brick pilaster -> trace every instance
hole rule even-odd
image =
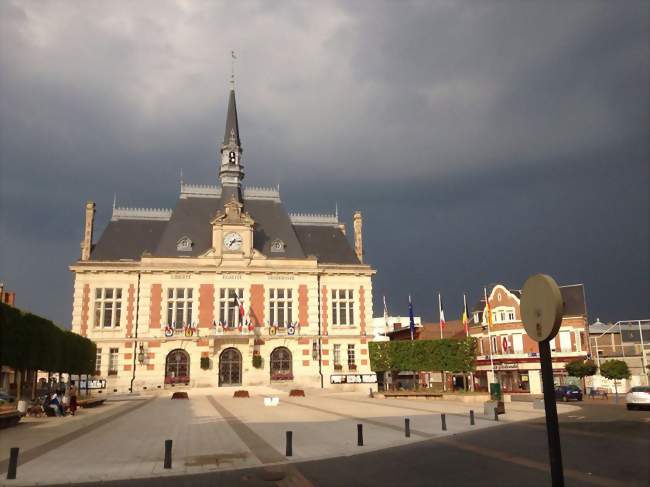
[[[260,284],[252,284],[250,288],[250,308],[251,320],[254,325],[258,327],[264,326],[264,285]]]
[[[82,294],[82,302],[81,319],[80,334],[83,336],[87,336],[87,332],[89,316],[90,302],[90,288],[89,284],[84,284]]]
[[[132,332],[134,317],[135,288],[134,285],[131,284],[128,289],[127,301],[126,332],[126,336],[132,336]]]
[[[161,284],[153,284],[151,287],[150,316],[149,328],[160,328],[161,324],[161,315],[162,293],[162,288]]]
[[[300,326],[308,326],[308,291],[306,285],[300,285],[298,289],[298,319]]]
[[[201,284],[199,290],[199,328],[209,328],[214,320],[214,286],[211,284]]]
[[[327,335],[328,318],[327,291],[326,286],[322,286],[321,310],[322,312],[321,322],[322,328],[322,335]]]

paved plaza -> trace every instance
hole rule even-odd
[[[114,480],[200,473],[351,455],[486,428],[497,428],[502,425],[542,417],[544,411],[532,409],[532,403],[507,403],[507,413],[497,422],[482,415],[482,403],[441,400],[370,398],[364,393],[331,393],[307,389],[306,396],[289,398],[287,391],[261,387],[249,388],[251,398],[235,400],[232,389],[189,389],[189,400],[170,400],[171,392],[111,402],[94,409],[82,409],[77,416],[61,418],[27,418],[17,427],[4,430],[0,436],[0,467],[3,485],[36,485]],[[17,480],[5,480],[9,448],[21,447]],[[163,469],[164,442],[167,438],[173,440],[172,469]],[[293,457],[285,457],[286,431],[293,431]],[[357,423],[363,424],[364,447],[357,446]],[[279,396],[279,406],[264,406],[264,397]],[[403,420],[408,417],[412,436],[405,438]],[[469,409],[476,410],[476,425],[470,426]],[[575,410],[575,406],[557,405],[560,413]],[[446,414],[447,431],[441,429],[441,412]]]

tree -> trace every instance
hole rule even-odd
[[[598,370],[597,365],[591,360],[577,360],[565,364],[565,369],[569,376],[576,377],[581,379],[583,383],[583,391],[587,392],[586,391],[586,382],[585,377],[595,375]]]
[[[412,341],[408,340],[384,342],[370,342],[369,351],[371,369],[376,372],[397,371],[446,371],[464,374],[473,370],[476,356],[476,340],[472,338],[466,338],[461,340],[448,339],[434,340],[420,340]]]
[[[601,364],[600,369],[600,374],[608,379],[615,381],[614,382],[616,398],[616,401],[618,401],[617,381],[623,379],[627,379],[631,376],[627,363],[621,360],[609,360]]]

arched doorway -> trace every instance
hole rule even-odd
[[[285,347],[278,347],[271,352],[270,359],[270,365],[271,381],[293,380],[292,369],[292,353]]]
[[[241,385],[242,375],[242,357],[240,352],[235,348],[228,348],[221,353],[219,360],[219,386]]]
[[[190,373],[190,360],[189,355],[185,350],[177,349],[170,352],[167,356],[165,370],[165,384],[189,383]]]

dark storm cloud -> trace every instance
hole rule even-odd
[[[369,261],[379,270],[374,283],[376,306],[386,293],[391,311],[404,313],[406,296],[412,292],[418,312],[434,318],[433,292],[441,290],[451,305],[467,290],[475,298],[486,283],[500,281],[517,288],[531,272],[550,272],[562,283],[585,282],[591,318],[614,319],[644,318],[650,313],[648,301],[648,4],[644,2],[437,2],[243,3],[236,5],[199,2],[6,2],[0,3],[0,279],[17,292],[19,304],[69,324],[73,281],[65,268],[78,257],[84,200],[98,201],[98,231],[108,221],[114,191],[122,205],[173,207],[181,168],[186,181],[212,183],[216,180],[216,156],[223,128],[231,49],[238,51],[237,91],[248,184],[280,184],[286,207],[297,210],[331,210],[336,202],[348,217],[355,208],[364,210],[365,247]]]

